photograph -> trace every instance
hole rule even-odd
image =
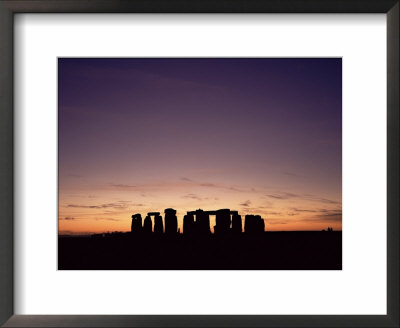
[[[229,57],[158,58],[59,57],[57,65],[58,83],[58,219],[58,270],[342,270],[342,57],[307,58]]]

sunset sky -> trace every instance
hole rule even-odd
[[[204,59],[85,59],[61,58],[58,62],[59,104],[59,234],[130,231],[131,215],[141,212],[143,219],[150,210],[164,213],[165,208],[171,207],[177,210],[178,222],[182,232],[182,218],[186,211],[198,209],[213,210],[224,208],[240,211],[243,221],[246,214],[260,214],[265,220],[266,230],[319,230],[331,227],[340,231],[342,227],[342,61],[336,58],[314,59]],[[216,219],[211,217],[211,227]]]

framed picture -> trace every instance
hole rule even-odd
[[[398,161],[399,133],[399,5],[398,1],[306,2],[290,0],[277,3],[269,1],[198,2],[116,1],[69,2],[65,1],[1,1],[1,147],[1,284],[0,320],[4,326],[291,326],[351,326],[398,327],[399,195]]]
[[[156,270],[342,270],[341,205],[342,58],[81,58],[58,58],[58,173],[59,179],[58,270]],[[306,176],[321,183],[302,182]],[[313,126],[315,136],[305,126]],[[87,145],[79,150],[78,141]],[[298,84],[304,82],[304,91]]]

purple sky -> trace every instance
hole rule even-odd
[[[128,230],[130,214],[164,209],[168,207],[177,208],[179,220],[186,210],[229,208],[239,211],[242,216],[248,213],[261,214],[266,220],[266,230],[317,230],[331,226],[341,230],[341,168],[342,70],[341,59],[334,58],[316,59],[135,59],[83,59],[59,58],[59,163],[60,199],[59,218],[61,231],[85,232],[115,230]]]

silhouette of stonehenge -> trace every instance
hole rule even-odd
[[[210,215],[216,215],[216,224],[214,227],[214,234],[218,235],[237,234],[241,234],[243,230],[241,215],[238,214],[238,211],[232,211],[229,209],[223,209],[208,211],[200,209],[193,211],[188,211],[183,220],[183,234],[188,236],[193,235],[211,235],[210,224]],[[179,233],[176,210],[171,208],[164,209],[164,222],[159,212],[149,212],[145,218],[143,224],[141,214],[136,214],[132,215],[131,232],[135,234],[139,233],[148,234],[153,233],[159,235],[163,234],[168,235],[174,235]],[[260,215],[246,215],[244,225],[244,233],[251,234],[261,233],[265,231],[265,222]],[[152,225],[152,215],[154,218],[154,232]]]

